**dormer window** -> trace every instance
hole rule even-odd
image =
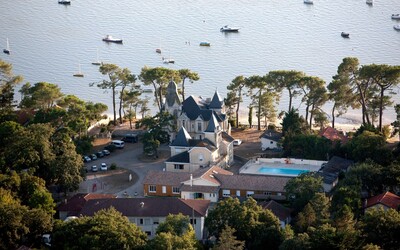
[[[197,129],[200,133],[202,130],[202,124],[203,123],[199,122],[197,124]]]

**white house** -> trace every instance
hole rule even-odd
[[[260,136],[261,146],[261,148],[263,151],[269,149],[279,149],[281,148],[279,144],[282,137],[282,133],[278,132],[274,130],[268,129]]]
[[[79,215],[86,216],[93,216],[97,211],[113,207],[120,212],[130,220],[130,222],[135,223],[143,231],[147,234],[149,238],[153,238],[156,234],[156,230],[159,224],[164,221],[169,214],[182,214],[190,217],[190,221],[195,231],[196,237],[199,241],[205,238],[204,222],[208,212],[210,201],[206,200],[194,200],[174,198],[158,197],[153,198],[122,198],[106,199],[90,200],[86,202]]]

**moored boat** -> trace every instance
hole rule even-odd
[[[58,0],[58,3],[61,4],[66,5],[70,5],[71,3],[71,1],[69,0]]]
[[[212,45],[208,42],[200,42],[200,46],[209,46]]]
[[[6,47],[7,48],[3,49],[3,53],[8,54],[9,56],[10,52],[10,48],[8,39],[7,37],[6,43]]]
[[[123,42],[123,40],[118,38],[115,38],[110,35],[106,35],[105,38],[101,39],[106,42],[121,43]]]
[[[373,0],[366,0],[366,4],[371,5],[373,4]]]
[[[304,0],[304,3],[307,4],[313,4],[313,0]]]
[[[233,27],[231,27],[227,25],[226,25],[220,28],[221,33],[222,32],[238,32],[239,30],[239,28]]]
[[[160,54],[162,52],[160,48],[158,48],[155,50],[157,54],[158,52]]]
[[[400,14],[392,14],[391,18],[394,19],[400,20]]]
[[[394,25],[393,27],[395,30],[399,30],[400,32],[400,24],[396,24],[398,25]]]
[[[349,33],[343,32],[341,32],[341,36],[344,38],[349,38]]]

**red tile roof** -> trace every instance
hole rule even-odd
[[[390,208],[397,209],[400,205],[400,197],[390,192],[385,192],[385,193],[375,196],[372,197],[367,200],[367,204],[365,208],[366,208],[379,204],[385,205],[385,206]]]
[[[194,210],[194,215],[204,217],[207,213],[210,204],[210,200],[187,200],[175,198],[156,197],[154,198],[128,198],[106,199],[89,200],[84,206],[81,211],[81,215],[88,216],[93,216],[97,211],[113,207],[127,217],[165,217],[171,214],[178,214],[180,213],[191,216]]]
[[[342,134],[342,133],[335,129],[331,127],[329,127],[322,129],[319,133],[319,135],[328,139],[332,141],[336,141],[338,140],[342,142],[342,143],[346,143],[348,140],[348,138]]]

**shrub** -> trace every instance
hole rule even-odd
[[[111,163],[110,168],[110,170],[115,170],[117,167],[116,163]]]

